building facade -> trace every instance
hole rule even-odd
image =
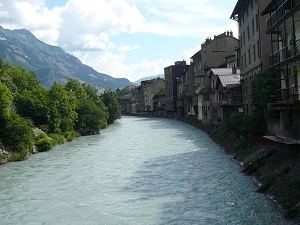
[[[196,111],[198,119],[205,123],[209,123],[208,113],[210,110],[210,105],[212,100],[211,91],[211,87],[209,78],[209,74],[210,68],[226,67],[226,57],[230,56],[235,55],[236,49],[238,48],[239,42],[234,36],[233,38],[233,33],[228,31],[214,37],[214,39],[208,38],[205,41],[201,46],[201,50],[199,51],[191,57],[194,73],[194,82],[196,86],[197,102],[198,107]]]
[[[185,70],[186,66],[186,61],[176,61],[175,64],[164,68],[165,84],[165,95],[166,111],[170,112],[174,112],[176,108],[177,96],[177,89],[178,91],[177,84],[177,80],[181,77]]]
[[[267,26],[267,33],[270,35],[269,44],[272,50],[271,54],[269,56],[269,65],[272,72],[280,72],[280,80],[278,80],[280,88],[275,94],[275,98],[274,101],[268,104],[268,117],[267,122],[269,134],[300,140],[300,0],[272,0],[267,6],[262,13],[265,16],[267,16],[266,22]]]
[[[239,64],[241,71],[241,80],[242,86],[243,104],[244,110],[246,114],[251,114],[253,110],[251,94],[251,83],[254,76],[267,69],[268,69],[268,58],[271,51],[271,48],[269,44],[270,40],[266,31],[266,22],[267,16],[261,16],[262,10],[266,7],[269,1],[267,0],[238,0],[230,18],[235,20],[238,22],[239,32],[239,49],[238,53],[239,57]]]

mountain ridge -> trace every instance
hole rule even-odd
[[[37,77],[46,88],[51,87],[55,80],[64,83],[71,78],[76,78],[83,82],[89,83],[97,88],[101,90],[106,89],[115,89],[119,87],[124,87],[132,83],[126,78],[115,78],[103,73],[98,72],[90,66],[84,64],[76,57],[66,52],[60,47],[47,44],[38,39],[29,31],[25,29],[8,30],[0,26],[0,57],[6,61],[18,66],[23,66],[26,70],[36,72]]]

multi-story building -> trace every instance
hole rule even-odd
[[[272,0],[265,8],[262,13],[262,15],[266,16],[267,32],[270,36],[268,43],[272,50],[269,60],[271,70],[280,72],[281,79],[278,81],[280,88],[275,96],[274,102],[268,104],[268,118],[267,122],[269,134],[286,137],[300,140],[300,9],[300,0]]]
[[[206,40],[201,46],[201,50],[199,51],[191,57],[194,73],[194,80],[195,88],[197,88],[196,95],[197,93],[197,103],[198,107],[196,111],[198,119],[205,123],[209,123],[207,116],[205,111],[210,110],[211,94],[210,82],[208,78],[210,68],[222,67],[226,67],[226,57],[234,55],[239,44],[237,39],[233,36],[233,33],[228,31],[214,37],[214,39],[208,38]]]
[[[185,70],[186,66],[186,61],[176,61],[175,64],[164,68],[165,86],[165,95],[166,111],[171,112],[172,112],[176,109],[177,95],[177,81],[182,75]]]
[[[153,99],[154,95],[156,94],[165,88],[165,80],[160,78],[157,78],[155,79],[143,81],[141,83],[142,88],[143,86],[144,92],[143,90],[144,98],[144,103],[145,109],[143,110],[148,112],[154,110]]]
[[[244,111],[248,114],[251,114],[253,110],[252,104],[251,91],[251,83],[254,76],[267,69],[268,69],[268,57],[271,51],[268,34],[266,34],[266,24],[265,22],[267,18],[266,16],[261,16],[261,12],[267,5],[269,1],[265,0],[238,0],[230,18],[237,21],[239,28],[239,57],[240,61],[239,64],[241,71],[241,76],[242,90]]]

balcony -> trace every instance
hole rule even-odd
[[[300,44],[300,40],[296,40],[294,44],[293,43],[287,46],[272,54],[269,58],[269,66],[271,67],[280,65],[285,62],[286,62],[291,59],[292,59],[296,56],[299,55]]]
[[[300,94],[298,91],[300,88],[300,86],[296,87],[292,87],[279,89],[276,94],[277,96],[277,101],[273,102],[268,104],[268,110],[276,110],[280,111],[287,110],[300,110]]]
[[[283,21],[284,18],[287,18],[297,11],[300,7],[299,0],[287,0],[275,10],[267,20],[267,28],[268,32],[269,32],[279,25],[279,23]]]

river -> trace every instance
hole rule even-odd
[[[268,200],[261,194],[255,192],[256,188],[250,177],[244,176],[240,171],[240,166],[227,155],[203,132],[187,124],[175,120],[156,118],[123,117],[115,123],[102,131],[100,135],[81,137],[71,142],[56,147],[48,152],[36,154],[25,161],[6,164],[0,167],[0,225],[7,225],[36,225],[99,225],[178,225],[227,225],[271,225],[287,224],[281,217],[273,203]]]

